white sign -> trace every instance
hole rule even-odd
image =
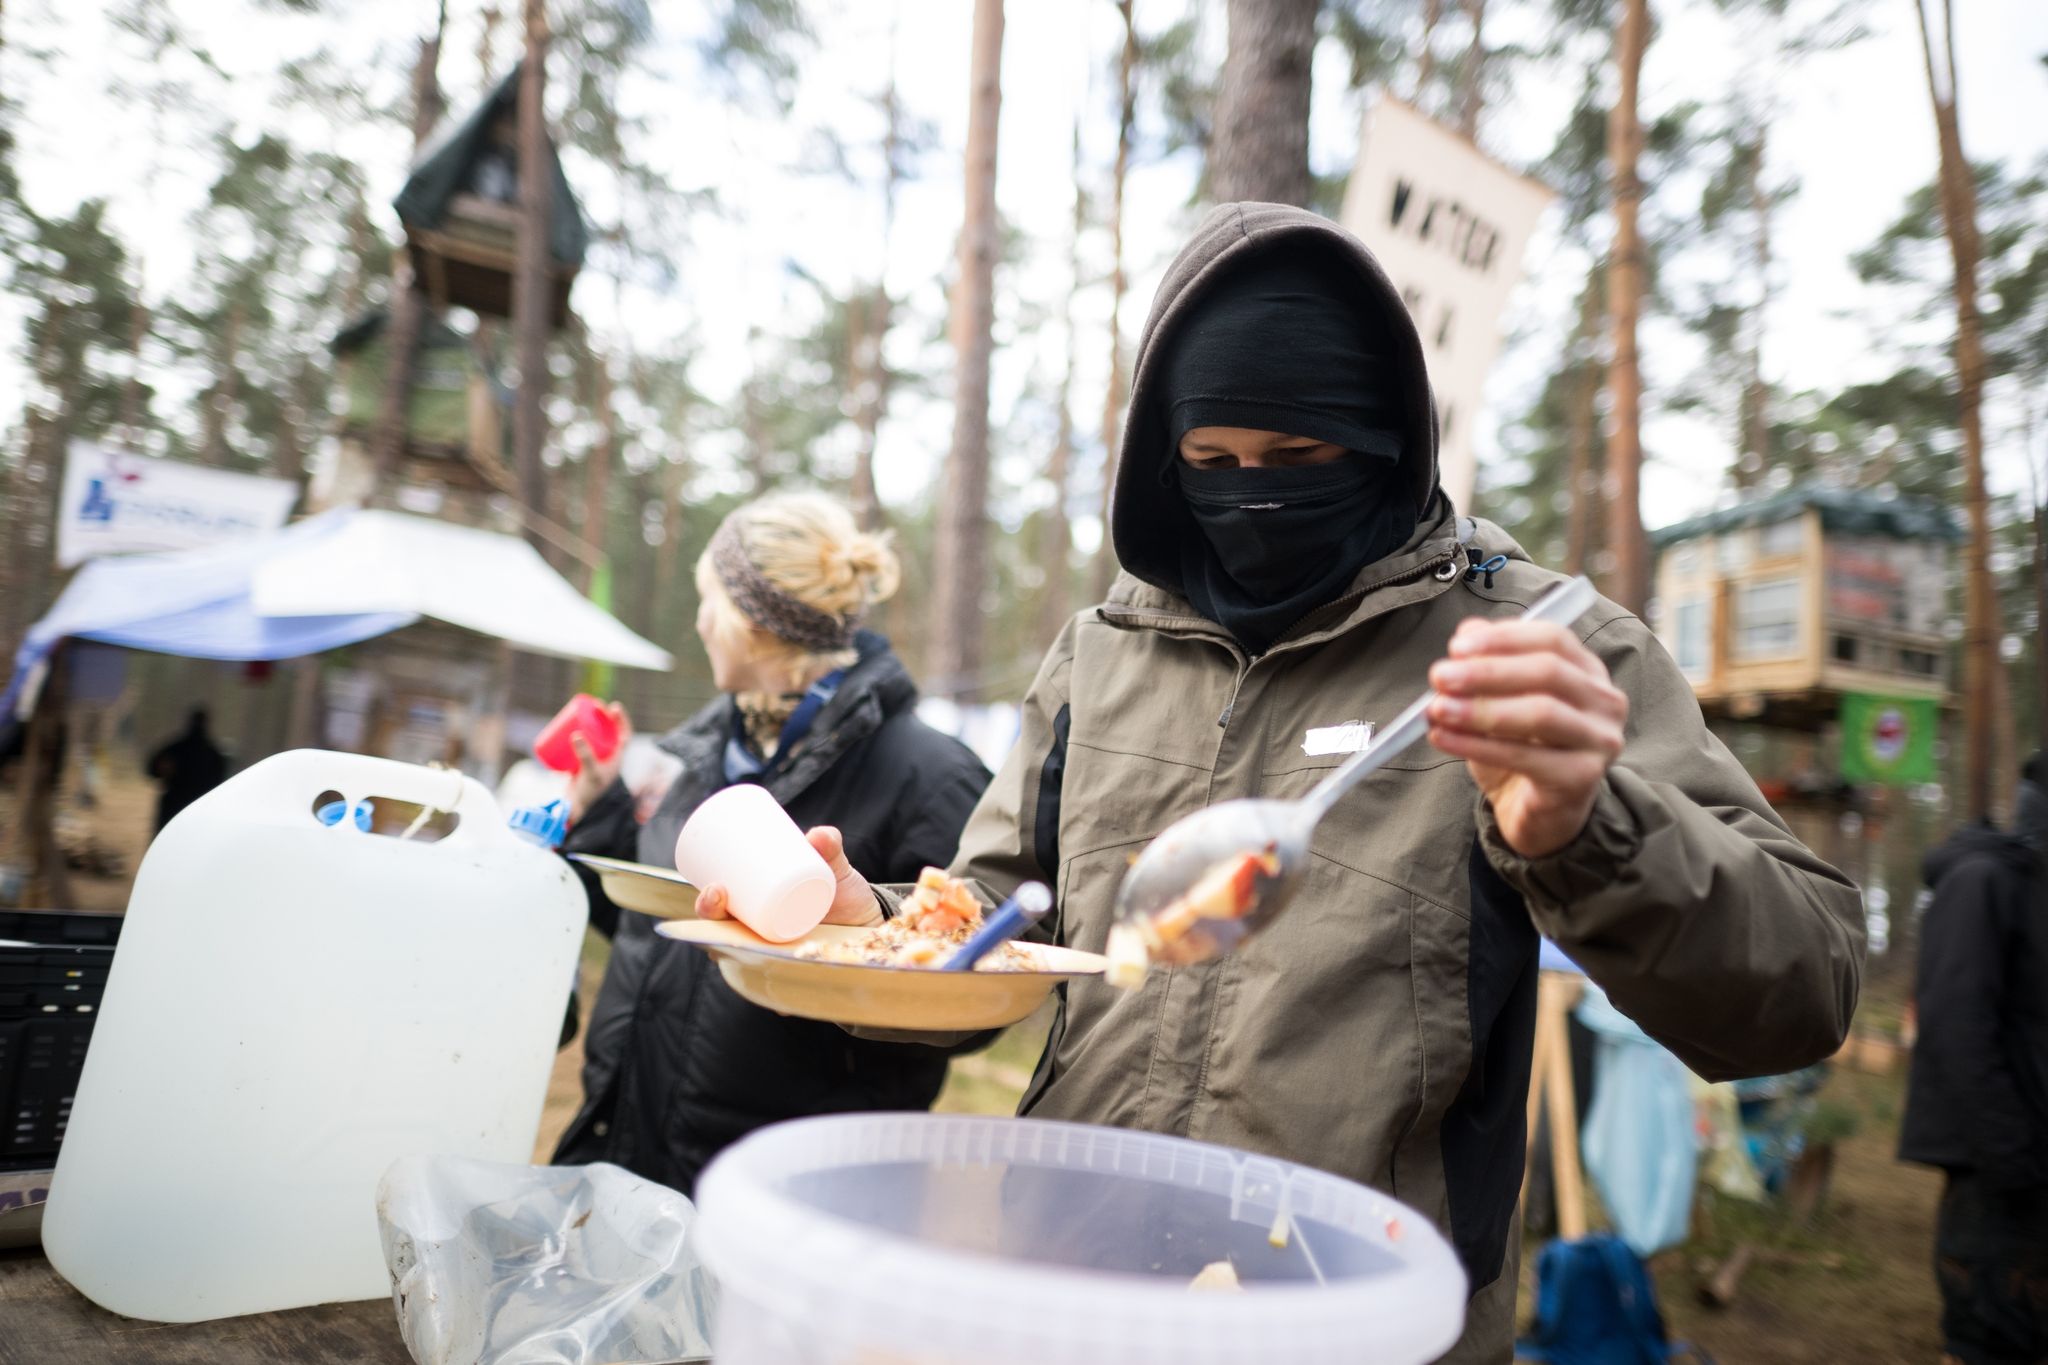
[[[182,549],[247,539],[282,527],[299,492],[294,483],[112,451],[86,441],[72,441],[68,451],[56,536],[58,564],[66,568],[103,555]]]
[[[1370,247],[1402,294],[1421,336],[1440,416],[1442,483],[1456,505],[1469,510],[1476,471],[1472,437],[1487,374],[1499,349],[1502,313],[1519,279],[1527,241],[1554,194],[1544,185],[1501,167],[1468,141],[1385,95],[1367,113],[1359,160],[1347,188],[1340,221]]]

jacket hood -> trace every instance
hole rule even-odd
[[[1929,887],[1935,886],[1966,859],[1979,856],[1992,858],[2016,870],[2031,871],[2038,866],[2036,850],[2027,840],[1987,825],[1971,825],[1959,829],[1948,839],[1928,852],[1923,859],[1922,870],[1924,880]]]
[[[1156,477],[1167,452],[1165,424],[1158,409],[1159,370],[1165,342],[1213,283],[1250,254],[1267,248],[1312,253],[1333,271],[1332,284],[1381,317],[1391,335],[1400,396],[1401,471],[1419,522],[1426,521],[1438,483],[1438,438],[1436,409],[1428,381],[1420,337],[1398,291],[1364,242],[1332,221],[1304,209],[1265,203],[1232,203],[1211,210],[1169,268],[1155,296],[1140,339],[1110,512],[1112,541],[1121,566],[1144,582],[1177,594],[1181,592],[1181,546],[1199,533],[1180,498]]]

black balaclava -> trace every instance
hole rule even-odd
[[[1365,566],[1397,550],[1413,532],[1418,515],[1398,476],[1400,407],[1390,337],[1382,318],[1338,291],[1342,275],[1309,253],[1268,252],[1248,257],[1208,289],[1172,336],[1160,370],[1160,403],[1168,439],[1161,479],[1178,488],[1201,535],[1183,547],[1182,582],[1190,602],[1253,653],[1261,653],[1306,614],[1338,598]],[[1203,425],[1272,431],[1344,446],[1347,454],[1334,463],[1306,468],[1197,470],[1178,456],[1180,439]]]

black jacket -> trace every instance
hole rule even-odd
[[[652,918],[616,910],[587,873],[594,924],[613,931],[613,950],[586,1037],[583,1105],[554,1154],[556,1163],[613,1162],[686,1194],[715,1153],[755,1129],[785,1119],[817,1113],[925,1109],[941,1089],[947,1057],[928,1047],[857,1040],[835,1025],[778,1015],[739,998],[703,951],[655,935]],[[915,718],[916,686],[883,639],[863,633],[860,658],[806,736],[763,774],[763,783],[801,827],[832,823],[843,831],[851,864],[875,883],[910,882],[926,865],[945,866],[989,774],[967,748]],[[635,825],[630,794],[616,783],[572,830],[564,848],[672,867],[677,832],[699,803],[724,786],[723,751],[734,725],[735,703],[725,696],[659,741],[684,768],[644,828]]]
[[[2048,906],[2040,857],[2030,843],[1991,828],[1965,828],[1927,855],[1925,873],[1935,893],[1922,925],[1916,997],[1919,1026],[1900,1145],[1901,1159],[1951,1169],[1967,1169],[2004,1188],[2048,1186]]]

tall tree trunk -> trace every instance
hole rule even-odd
[[[1074,450],[1074,429],[1070,405],[1079,349],[1074,320],[1074,298],[1082,286],[1081,239],[1086,226],[1086,197],[1082,187],[1081,128],[1077,119],[1072,141],[1072,170],[1075,189],[1069,253],[1070,282],[1064,308],[1063,329],[1068,354],[1056,401],[1057,432],[1048,474],[1054,495],[1045,516],[1040,558],[1045,578],[1040,603],[1038,632],[1043,643],[1049,645],[1063,627],[1071,606],[1071,530],[1067,509]]]
[[[1128,285],[1123,246],[1123,210],[1135,119],[1134,71],[1140,54],[1134,19],[1134,0],[1117,0],[1124,29],[1124,41],[1118,63],[1118,138],[1112,178],[1108,225],[1112,251],[1110,279],[1112,293],[1109,320],[1110,362],[1101,429],[1103,455],[1101,536],[1093,564],[1092,594],[1098,601],[1106,598],[1118,564],[1110,531],[1110,517],[1119,453],[1125,402],[1124,350],[1120,326],[1121,308]]]
[[[494,3],[488,3],[481,9],[478,45],[476,54],[483,86],[487,91],[490,87],[495,73],[495,41],[497,30],[503,16],[501,9]]]
[[[968,698],[979,688],[984,658],[984,623],[980,606],[988,575],[989,386],[993,316],[993,274],[1000,244],[995,193],[1004,11],[1002,0],[974,0],[969,120],[965,160],[965,211],[959,243],[959,276],[953,293],[949,331],[956,362],[954,424],[937,531],[932,647],[929,657],[940,695]]]
[[[514,412],[515,465],[523,504],[532,513],[547,514],[547,472],[543,458],[547,434],[545,402],[550,382],[547,351],[551,322],[552,273],[549,246],[552,185],[545,118],[545,64],[549,37],[544,0],[524,0],[525,53],[518,95],[518,168],[520,213],[513,294],[513,315],[518,375]],[[543,540],[530,524],[527,536],[539,547]]]
[[[2021,447],[2028,468],[2032,539],[2030,563],[2034,602],[2034,636],[2037,640],[2048,628],[2048,502],[2044,502],[2039,464],[2036,455],[2037,416],[2033,401],[2024,401],[2021,410]],[[2031,658],[2033,671],[2034,749],[2048,748],[2048,661],[2036,645]]]
[[[33,373],[42,392],[32,399],[25,416],[26,446],[23,463],[10,480],[9,496],[1,507],[12,523],[3,547],[10,569],[9,591],[0,597],[0,611],[5,613],[7,647],[14,646],[48,603],[54,578],[54,532],[79,376],[64,341],[71,326],[72,308],[61,298],[51,297],[46,303]]]
[[[2037,493],[2034,499],[2033,516],[2033,568],[2035,611],[2035,648],[2033,656],[2034,679],[2035,749],[2048,748],[2048,662],[2039,646],[2042,635],[2048,632],[2048,507]],[[2034,459],[2030,440],[2027,455],[2030,465]]]
[[[438,61],[447,23],[447,0],[440,0],[435,31],[431,37],[423,41],[423,51],[415,65],[413,79],[413,134],[415,147],[423,145],[432,134],[442,115],[443,107],[441,92],[438,82]]]
[[[856,517],[864,529],[877,530],[885,523],[875,478],[875,462],[879,425],[888,404],[889,382],[884,347],[893,308],[884,282],[878,282],[871,293],[850,301],[849,317],[860,320],[851,355],[851,370],[855,385],[856,460],[850,497]]]
[[[1580,574],[1592,572],[1603,505],[1599,476],[1595,469],[1595,432],[1598,394],[1604,379],[1597,356],[1596,337],[1601,320],[1599,274],[1596,266],[1581,294],[1579,315],[1569,349],[1572,357],[1567,434],[1569,456],[1567,534],[1567,563],[1569,572]]]
[[[67,725],[70,648],[61,641],[51,654],[36,704],[28,720],[20,772],[20,835],[30,868],[26,905],[58,907],[72,905],[68,868],[54,836],[62,775],[61,737]]]
[[[201,457],[209,465],[223,467],[228,464],[227,428],[234,404],[239,400],[239,372],[238,356],[245,315],[244,303],[238,299],[230,304],[222,336],[218,368],[208,399],[204,416]]]
[[[120,420],[124,442],[133,450],[142,451],[146,444],[142,426],[144,412],[143,349],[149,330],[150,312],[144,300],[142,273],[138,267],[130,311],[128,341],[130,372],[124,384]]]
[[[1955,354],[1969,530],[1966,548],[1966,607],[1964,636],[1965,818],[1974,822],[1986,816],[1993,802],[1993,675],[1999,665],[1997,607],[1989,565],[1991,538],[1984,470],[1984,443],[1981,408],[1986,366],[1978,298],[1978,271],[1981,255],[1974,170],[1966,158],[1960,133],[1952,0],[1940,0],[1944,38],[1939,61],[1926,7],[1936,0],[1914,0],[1939,145],[1938,196],[1953,265],[1956,320]]]
[[[1421,109],[1436,72],[1434,52],[1435,34],[1442,18],[1442,0],[1424,0],[1421,35],[1419,42],[1419,58],[1415,85],[1411,102]]]
[[[1766,152],[1765,125],[1758,123],[1755,142],[1745,150],[1744,174],[1754,225],[1750,262],[1756,277],[1757,299],[1749,315],[1745,384],[1741,404],[1740,456],[1735,483],[1743,491],[1761,485],[1773,462],[1770,395],[1763,371],[1763,345],[1770,296],[1771,238],[1772,205],[1764,183]]]
[[[296,484],[304,478],[308,443],[305,433],[314,426],[311,409],[319,384],[310,361],[302,357],[294,363],[285,387],[271,472],[274,476]]]
[[[612,379],[607,358],[589,346],[587,333],[582,336],[590,381],[589,400],[599,423],[599,439],[586,456],[583,480],[581,537],[588,547],[605,548],[610,483],[617,456],[617,424],[614,408]],[[585,561],[580,570],[581,585],[587,596],[593,590],[599,566]]]
[[[1472,28],[1467,53],[1460,75],[1459,128],[1465,139],[1476,140],[1484,96],[1482,81],[1486,57],[1484,36],[1485,0],[1464,0],[1464,6]]]
[[[1614,42],[1620,86],[1607,131],[1616,230],[1609,265],[1609,305],[1612,322],[1612,352],[1608,375],[1611,405],[1607,450],[1609,547],[1615,559],[1610,594],[1625,609],[1640,614],[1645,611],[1649,592],[1647,553],[1640,508],[1641,437],[1640,432],[1641,380],[1637,338],[1644,260],[1638,219],[1642,191],[1638,163],[1642,142],[1638,103],[1640,74],[1650,31],[1649,0],[1625,0],[1621,25]]]
[[[772,482],[765,417],[760,396],[761,372],[759,356],[759,329],[750,328],[747,349],[750,360],[750,371],[742,386],[741,424],[744,456],[751,483],[750,495],[757,497],[767,492]]]
[[[1311,66],[1320,0],[1228,0],[1227,51],[1220,77],[1209,166],[1211,196],[1216,202],[1259,201],[1305,206],[1311,189],[1308,153]]]
[[[884,162],[882,235],[873,291],[859,311],[862,322],[852,372],[857,386],[856,413],[857,443],[852,502],[859,524],[870,530],[881,528],[884,518],[875,481],[875,457],[879,426],[887,408],[891,386],[884,345],[892,320],[893,302],[888,291],[887,274],[901,175],[902,118],[892,53],[890,78],[883,97],[885,128],[882,149]]]
[[[411,266],[409,254],[401,247],[396,254],[386,322],[387,354],[385,376],[370,447],[377,483],[399,470],[407,443],[409,406],[417,358],[417,346],[427,312],[427,301]],[[438,59],[445,25],[445,4],[441,5],[436,31],[420,42],[413,75],[414,104],[412,125],[415,152],[423,145],[439,115]]]

